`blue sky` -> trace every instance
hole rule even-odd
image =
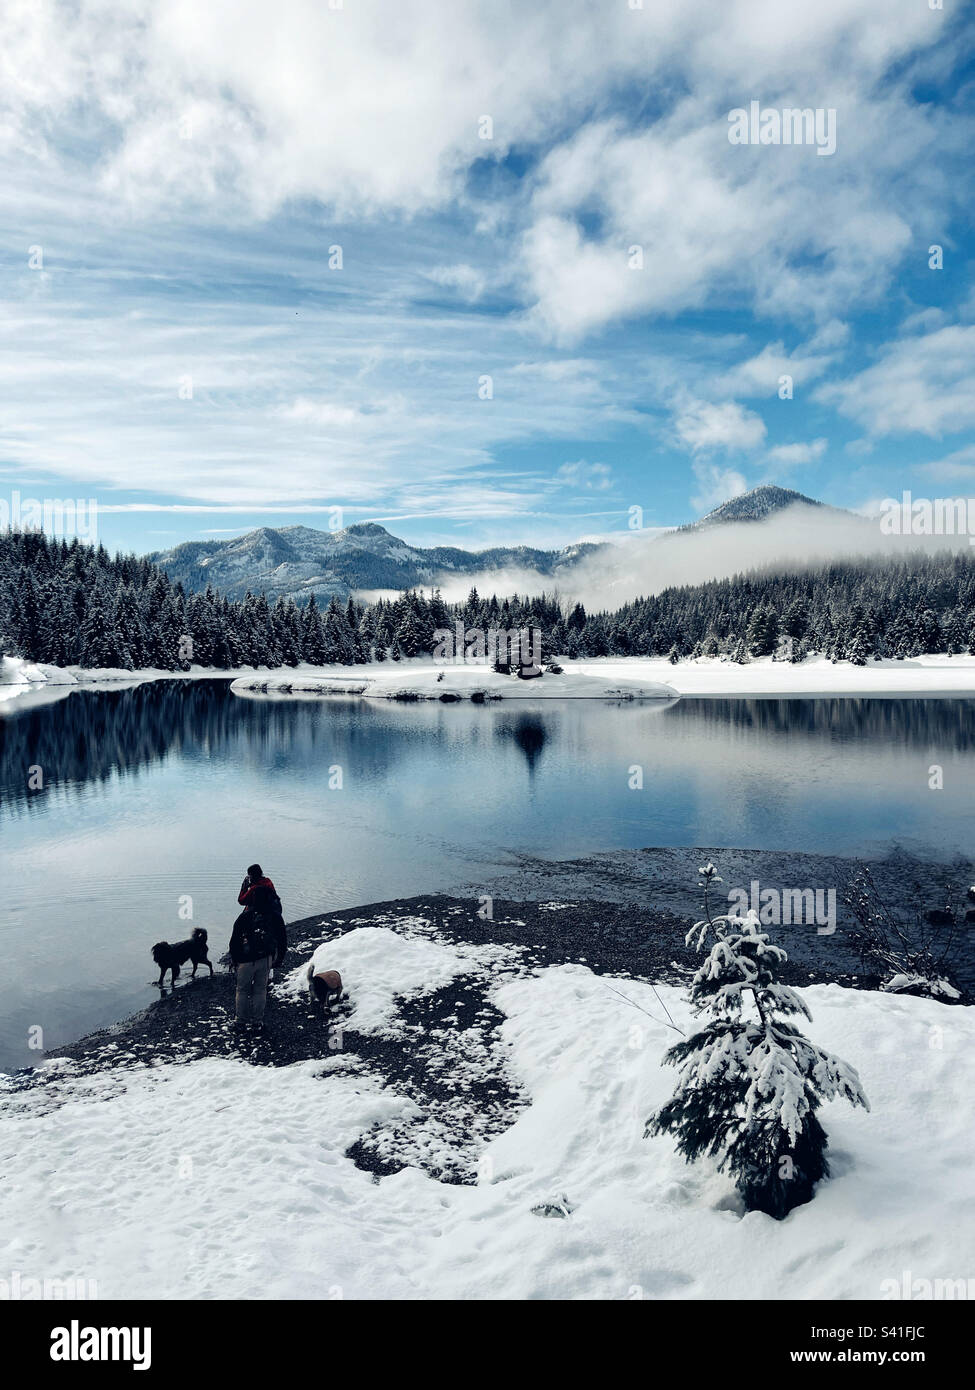
[[[744,488],[771,481],[855,509],[907,488],[930,497],[975,493],[975,300],[972,295],[970,26],[957,0],[819,0],[616,0],[521,4],[482,0],[288,0],[191,5],[187,0],[69,5],[40,0],[3,7],[0,41],[7,68],[0,119],[4,290],[0,494],[97,499],[100,537],[111,548],[155,549],[266,525],[376,520],[415,543],[554,545],[625,530],[635,506],[648,527],[680,524]],[[732,145],[727,113],[752,103],[836,111],[836,153],[821,156],[814,145]],[[933,244],[943,247],[943,269],[928,268]],[[784,374],[793,377],[793,398],[779,398]]]

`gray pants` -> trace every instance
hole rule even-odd
[[[240,1023],[255,1023],[262,1020],[265,1009],[270,967],[270,956],[256,961],[239,963],[236,970],[236,1020]]]

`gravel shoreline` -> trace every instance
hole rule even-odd
[[[428,918],[442,939],[521,946],[532,968],[568,962],[584,962],[592,971],[674,983],[687,975],[697,959],[684,943],[685,931],[702,914],[697,868],[712,859],[724,880],[717,893],[759,881],[763,889],[798,886],[837,891],[838,927],[834,935],[821,935],[807,925],[774,927],[774,937],[790,954],[785,973],[792,984],[836,982],[854,988],[877,988],[879,979],[863,969],[846,933],[852,921],[842,895],[860,860],[788,852],[682,847],[613,851],[571,860],[548,860],[527,856],[519,868],[457,893],[419,895],[309,916],[288,925],[289,949],[280,976],[306,961],[320,942],[354,927],[380,922],[392,927],[420,916]],[[230,977],[218,967],[216,976],[182,977],[177,988],[139,1013],[55,1051],[80,1063],[103,1051],[106,1040],[144,1042],[164,1050],[192,1043],[197,1024],[209,1025],[214,1006],[232,1007]],[[903,902],[916,885],[926,905],[941,904],[948,884],[960,900],[975,871],[969,862],[932,863],[898,851],[868,864],[878,886],[891,902]],[[280,1049],[272,1059],[277,1066],[315,1054],[281,1022]],[[966,931],[960,966],[968,988],[975,984],[975,929]],[[491,920],[482,915],[486,895],[491,896]],[[715,894],[711,910],[721,912],[724,900]]]

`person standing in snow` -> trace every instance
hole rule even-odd
[[[281,965],[287,948],[287,939],[281,903],[271,880],[265,876],[259,863],[249,867],[238,896],[238,902],[245,908],[234,923],[229,950],[236,973],[236,1026],[262,1030],[271,967]]]

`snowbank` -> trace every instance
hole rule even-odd
[[[22,658],[2,656],[0,660],[0,703],[8,702],[36,692],[46,686],[77,685],[76,678],[64,669],[46,664],[28,662]]]
[[[50,1063],[48,1088],[0,1095],[0,1267],[33,1277],[96,1279],[98,1297],[265,1298],[881,1298],[886,1280],[975,1276],[970,1116],[975,1083],[975,1011],[925,1000],[819,986],[803,991],[813,1013],[810,1036],[857,1067],[873,1108],[869,1114],[838,1104],[823,1107],[835,1177],[780,1224],[756,1212],[742,1218],[730,1182],[703,1164],[687,1167],[668,1138],[642,1139],[645,1116],[672,1091],[675,1073],[659,1060],[676,1035],[666,1026],[667,1012],[686,1029],[687,1009],[679,990],[597,975],[573,964],[500,980],[494,998],[507,1017],[496,1045],[531,1102],[482,1153],[478,1186],[446,1185],[412,1167],[376,1181],[344,1155],[351,1142],[374,1127],[423,1120],[415,1104],[383,1087],[350,1055],[274,1069],[218,1058],[72,1077],[70,1063]],[[467,967],[467,948],[411,941],[385,964],[386,933],[364,930],[327,945],[327,960],[354,980],[361,1022],[388,1025],[391,993],[428,988],[432,979]],[[532,1210],[564,1199],[571,1214],[561,1220]],[[370,969],[379,973],[372,995],[364,985]]]
[[[385,927],[361,927],[317,947],[311,958],[316,970],[337,969],[347,986],[351,986],[352,1004],[347,1023],[361,1033],[389,1030],[395,1011],[396,996],[414,996],[436,990],[470,968],[469,960],[459,952],[436,941],[405,937]],[[307,961],[288,976],[283,986],[284,992],[293,995],[307,992]]]
[[[0,661],[0,705],[6,705],[8,710],[26,708],[56,701],[82,686],[87,689],[108,688],[115,689],[132,687],[147,679],[163,678],[173,674],[161,671],[135,672],[110,668],[88,669],[76,667],[64,668],[49,664],[28,662],[24,658],[1,656]]]
[[[821,1185],[814,1200],[779,1223],[757,1212],[742,1216],[730,1182],[703,1164],[686,1166],[668,1138],[641,1140],[643,1118],[672,1094],[676,1071],[658,1066],[660,1054],[678,1035],[662,1026],[668,1014],[686,1031],[691,1021],[680,991],[622,981],[600,980],[581,967],[567,966],[506,986],[500,995],[515,1067],[531,1091],[534,1104],[490,1149],[497,1177],[524,1185],[527,1194],[566,1195],[576,1209],[568,1221],[545,1221],[545,1233],[521,1247],[502,1228],[492,1258],[509,1262],[523,1289],[549,1297],[626,1296],[700,1298],[879,1298],[883,1281],[903,1276],[966,1278],[975,1273],[975,1226],[965,1214],[975,1183],[964,1156],[970,1149],[970,1100],[975,1084],[975,1011],[828,986],[800,990],[813,1014],[808,1036],[857,1067],[873,1110],[871,1114],[834,1103],[819,1112],[830,1139],[831,1180]],[[662,1022],[656,1023],[607,992],[609,984]]]
[[[42,663],[33,663],[17,657],[3,656],[0,660],[0,687],[47,683],[60,684],[75,684],[75,678],[67,671],[59,667]]]
[[[834,663],[823,657],[811,657],[799,664],[754,657],[745,666],[717,658],[686,659],[672,665],[666,658],[606,658],[566,663],[566,669],[613,681],[631,679],[666,681],[681,696],[885,696],[975,695],[975,656],[932,655],[902,660],[870,661],[862,667],[845,662]]]

